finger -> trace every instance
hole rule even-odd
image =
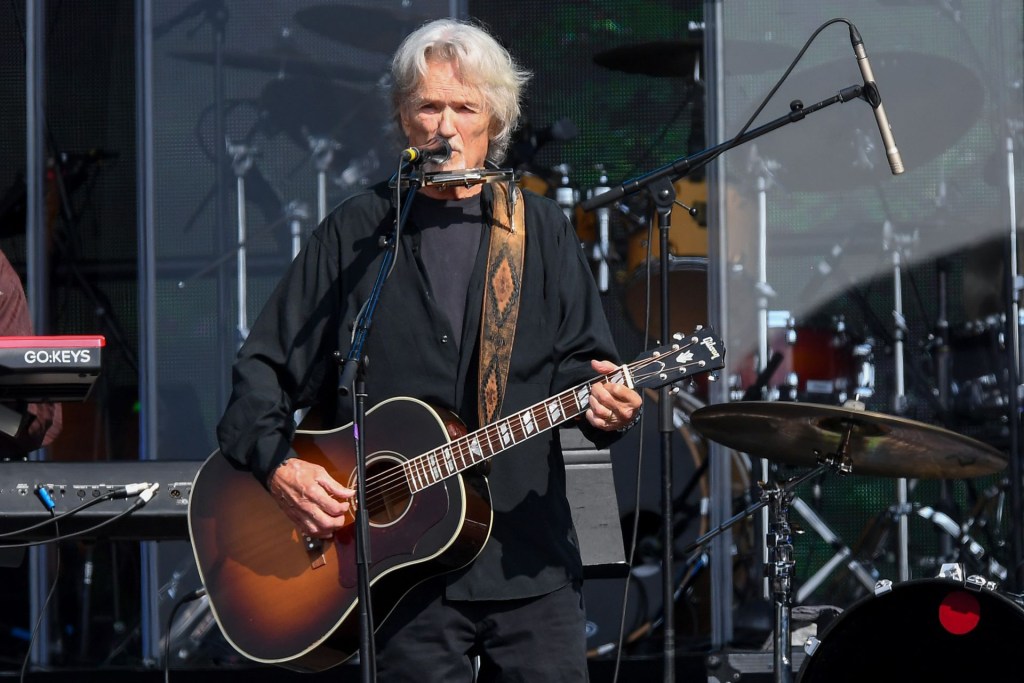
[[[610,361],[604,360],[591,360],[591,366],[594,371],[600,374],[606,374],[614,371],[619,368],[619,365]]]
[[[355,494],[355,490],[347,487],[339,483],[325,472],[315,480],[331,497],[338,499],[351,499]]]
[[[332,497],[327,497],[317,502],[321,510],[327,515],[333,518],[344,518],[351,508],[353,499],[350,497],[339,499]]]

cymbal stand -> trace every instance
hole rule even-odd
[[[950,264],[947,258],[939,258],[936,262],[938,312],[932,345],[934,350],[937,397],[940,407],[942,422],[948,425],[951,405],[951,363],[948,312],[948,279]],[[952,495],[952,481],[945,478],[939,481],[939,494],[936,506],[940,511],[949,515],[954,515],[955,504]],[[939,533],[937,550],[941,563],[951,562],[954,549],[951,535],[947,533]]]
[[[758,373],[763,372],[767,366],[770,352],[768,334],[768,301],[771,290],[767,280],[767,195],[768,179],[764,159],[757,162],[761,167],[758,172],[757,183],[758,213],[758,228],[757,303],[758,308],[757,329],[758,342],[756,356]],[[761,480],[766,482],[770,479],[769,463],[768,459],[760,459]],[[769,529],[770,517],[768,508],[763,508],[761,514],[761,528],[765,533]],[[770,582],[767,575],[762,586],[762,594],[765,599],[771,599]],[[770,560],[770,549],[765,545],[762,549],[762,565],[767,567]],[[771,389],[766,382],[767,398],[772,395]]]
[[[872,590],[878,578],[856,558],[851,558],[853,552],[825,522],[808,503],[798,497],[793,497],[791,505],[798,513],[836,553],[813,575],[803,582],[796,594],[797,603],[803,603],[824,580],[829,575],[844,562],[854,577],[868,590]]]
[[[229,140],[226,144],[227,152],[232,155],[232,167],[236,177],[237,211],[237,322],[237,341],[240,346],[250,334],[247,319],[247,226],[245,188],[245,175],[253,165],[253,157],[257,148],[242,144],[233,144]]]
[[[760,500],[714,529],[695,540],[684,552],[689,554],[741,520],[762,509],[768,509],[770,525],[766,532],[766,546],[769,550],[769,563],[764,567],[771,586],[774,613],[773,636],[773,680],[777,683],[793,683],[791,634],[792,581],[794,566],[792,539],[793,533],[789,520],[789,507],[794,498],[793,490],[805,482],[815,479],[831,469],[843,475],[852,472],[849,450],[853,429],[852,423],[844,430],[835,454],[819,455],[817,467],[798,477],[791,478],[783,486],[776,482],[759,481],[762,492]]]
[[[776,482],[758,481],[761,492],[759,500],[692,542],[683,552],[687,555],[702,552],[703,547],[714,538],[744,519],[762,510],[768,509],[769,526],[765,532],[766,546],[769,550],[769,562],[765,567],[766,576],[771,586],[774,612],[773,631],[773,680],[777,683],[793,683],[791,634],[792,581],[795,564],[792,542],[793,531],[789,521],[789,512],[794,490],[800,485],[821,475],[828,469],[837,469],[841,472],[849,472],[846,456],[852,428],[845,431],[837,455],[823,459],[819,466],[800,476],[789,480],[783,486]]]
[[[768,511],[769,525],[765,536],[769,562],[765,566],[767,578],[770,584],[774,615],[773,666],[776,681],[780,683],[791,683],[792,678],[791,597],[793,572],[795,565],[793,558],[792,529],[789,523],[789,507],[793,497],[792,493],[775,482],[767,482],[763,493],[768,502],[764,510]]]
[[[310,218],[308,203],[297,200],[293,200],[286,205],[284,211],[285,219],[288,220],[291,240],[291,254],[293,260],[296,257],[301,249],[302,243],[302,223]]]
[[[597,239],[593,248],[592,258],[597,264],[597,282],[600,293],[605,293],[609,290],[609,257],[610,213],[611,209],[607,205],[596,209],[597,229]],[[608,180],[603,164],[598,164],[596,167],[600,175],[598,186],[591,189],[589,196],[596,196],[604,192],[609,191]]]
[[[308,142],[315,168],[317,169],[317,223],[323,221],[327,213],[327,199],[326,195],[327,183],[327,172],[333,162],[335,152],[343,147],[340,143],[328,137],[316,136],[308,136]]]
[[[906,398],[904,360],[904,343],[908,330],[903,310],[902,291],[902,261],[906,247],[916,240],[916,235],[900,235],[893,232],[891,223],[886,219],[883,229],[884,248],[891,251],[892,257],[894,297],[893,320],[894,328],[893,341],[895,368],[894,374],[895,388],[893,399],[893,411],[896,416],[903,415],[906,410]],[[898,576],[900,581],[909,580],[909,523],[908,482],[906,478],[897,478],[897,548]]]
[[[1009,451],[1010,504],[1012,519],[1019,520],[1024,512],[1024,493],[1021,489],[1024,463],[1020,452],[1021,439],[1020,392],[1022,375],[1021,326],[1024,322],[1020,308],[1021,289],[1024,285],[1019,270],[1017,255],[1017,218],[1014,149],[1014,135],[1011,129],[1007,135],[1005,145],[1009,236],[1007,250],[1010,265],[1004,277],[1005,298],[1009,309],[1005,323],[1007,331],[1007,388],[1009,431],[1010,436]],[[1024,540],[1021,536],[1021,528],[1017,525],[1010,525],[1014,530],[1011,539],[1010,548],[1012,564],[1011,584],[1018,592],[1024,585]]]

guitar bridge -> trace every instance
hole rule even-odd
[[[327,565],[327,561],[323,551],[323,540],[305,535],[303,537],[305,546],[307,551],[311,556],[311,569],[318,569]]]

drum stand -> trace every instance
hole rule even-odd
[[[597,238],[593,247],[592,258],[597,265],[597,273],[596,277],[599,292],[606,293],[609,289],[609,265],[610,209],[607,205],[596,209],[597,223]],[[597,168],[600,174],[598,185],[590,190],[589,196],[596,196],[610,190],[607,177],[603,165],[599,164]]]
[[[774,615],[773,622],[773,680],[777,683],[793,683],[792,660],[792,635],[791,612],[793,601],[792,586],[795,564],[793,557],[793,531],[789,521],[790,505],[794,498],[793,489],[830,469],[837,469],[841,472],[849,472],[846,455],[852,430],[852,426],[845,431],[837,454],[802,476],[792,479],[781,485],[777,482],[759,482],[761,493],[759,501],[694,541],[684,552],[688,555],[703,552],[702,547],[711,540],[740,521],[759,511],[766,511],[769,522],[765,535],[765,546],[768,551],[768,561],[765,567],[765,574],[770,587]]]
[[[327,213],[327,200],[326,196],[327,172],[334,160],[334,153],[341,148],[341,144],[330,138],[319,136],[309,136],[308,141],[310,152],[317,171],[317,223],[322,222]]]
[[[891,223],[887,220],[884,225],[883,232],[884,248],[891,251],[892,257],[894,297],[893,322],[894,326],[893,342],[895,365],[894,379],[896,384],[893,399],[893,415],[902,416],[906,410],[905,376],[904,365],[904,341],[908,331],[903,311],[902,292],[902,261],[906,247],[916,241],[916,235],[900,235],[893,232]],[[897,507],[895,514],[897,521],[897,547],[898,577],[901,582],[909,579],[909,513],[911,512],[908,501],[909,486],[907,478],[897,478]]]
[[[1024,321],[1021,317],[1020,302],[1022,284],[1017,257],[1017,224],[1016,187],[1014,152],[1014,135],[1008,134],[1005,147],[1006,157],[1009,234],[1007,240],[1007,252],[1010,266],[1004,276],[1005,299],[1008,310],[1005,323],[1007,331],[1006,355],[1008,372],[1007,383],[1008,415],[1010,436],[1009,451],[1010,504],[1012,519],[1019,520],[1024,513],[1024,493],[1022,489],[1023,464],[1021,452],[1020,398],[1021,378],[1024,373],[1021,363],[1024,356],[1022,352],[1021,326]],[[1018,592],[1024,588],[1024,539],[1019,526],[1015,525],[1010,545],[1012,568],[1011,583]]]
[[[767,199],[768,173],[765,160],[758,158],[760,167],[757,182],[758,210],[758,239],[757,296],[758,308],[757,327],[758,343],[756,356],[758,373],[765,372],[769,359],[768,318],[768,298],[775,295],[767,280]],[[760,465],[762,481],[769,482],[769,461],[761,458]],[[766,507],[761,514],[761,529],[767,532],[770,522],[770,512]],[[769,548],[765,546],[762,550],[762,563],[767,568],[771,553]],[[763,598],[770,599],[770,581],[766,578],[763,587]],[[769,376],[765,385],[771,380]]]
[[[793,497],[792,506],[800,515],[830,547],[838,551],[819,570],[802,584],[796,594],[796,603],[803,603],[824,580],[829,575],[844,562],[855,578],[868,590],[873,590],[878,577],[866,568],[863,563],[855,558],[851,559],[853,552],[842,540],[817,514],[812,507],[799,497]]]
[[[247,318],[247,228],[245,182],[244,177],[253,165],[253,159],[256,149],[252,146],[227,142],[227,152],[232,155],[232,165],[236,178],[237,210],[237,321],[237,342],[239,346],[245,341],[249,333]]]

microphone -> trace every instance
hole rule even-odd
[[[863,95],[873,109],[892,174],[896,175],[904,173],[904,166],[893,137],[891,127],[886,116],[879,92],[864,48],[863,41],[856,27],[851,23],[849,27],[851,41],[864,82]]]
[[[402,161],[410,163],[415,166],[430,162],[438,164],[443,164],[451,158],[452,153],[452,149],[449,143],[445,138],[437,137],[421,146],[415,146],[406,148],[402,153]]]

